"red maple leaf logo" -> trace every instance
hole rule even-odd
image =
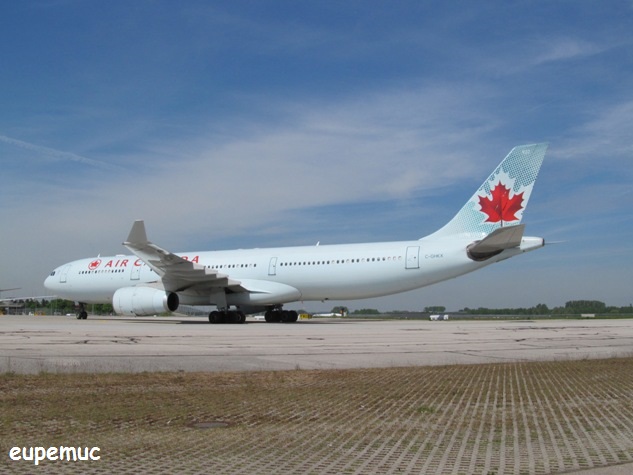
[[[89,270],[94,270],[97,268],[98,268],[102,261],[100,260],[102,259],[97,259],[89,263]]]
[[[515,221],[519,219],[515,214],[522,209],[523,196],[524,192],[515,195],[511,198],[509,197],[510,189],[506,187],[499,181],[495,187],[491,191],[491,196],[481,197],[479,202],[482,212],[489,215],[485,222],[496,223],[502,221]]]

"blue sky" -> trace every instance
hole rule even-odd
[[[0,8],[0,288],[23,287],[15,295],[42,294],[42,281],[55,266],[78,258],[127,252],[121,245],[134,219],[145,219],[151,240],[174,251],[414,239],[431,233],[449,220],[514,145],[547,141],[550,147],[526,213],[527,234],[563,242],[455,280],[399,296],[345,303],[352,308],[417,309],[436,304],[450,308],[561,305],[571,299],[599,299],[616,306],[633,303],[633,5],[632,1],[404,2],[300,2],[112,1],[35,0],[28,2],[3,2]]]

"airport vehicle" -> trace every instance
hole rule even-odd
[[[548,144],[533,144],[514,147],[450,222],[436,232],[417,240],[390,242],[222,251],[170,252],[149,241],[143,221],[135,221],[124,245],[134,254],[82,259],[59,266],[46,279],[45,286],[60,297],[74,300],[81,303],[78,318],[86,319],[85,303],[111,303],[119,315],[150,315],[177,310],[180,304],[214,306],[218,309],[209,313],[209,322],[245,322],[245,315],[265,311],[266,322],[295,322],[298,317],[297,312],[283,310],[283,304],[299,301],[353,300],[394,294],[419,288],[475,271],[491,264],[545,246],[544,238],[524,236],[524,225],[521,221],[546,151]]]
[[[433,314],[429,316],[429,320],[432,321],[445,321],[449,320],[449,315],[447,314]]]

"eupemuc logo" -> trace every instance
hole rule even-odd
[[[89,270],[94,270],[98,268],[102,262],[101,259],[97,259],[90,262],[89,267],[88,265]]]
[[[36,465],[45,460],[54,461],[97,461],[101,459],[99,447],[71,447],[61,446],[59,447],[12,447],[9,451],[9,458],[14,461],[21,461],[19,460],[31,461]]]

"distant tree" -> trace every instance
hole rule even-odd
[[[52,311],[52,312],[56,312],[64,314],[69,313],[75,313],[75,305],[73,301],[66,300],[62,299],[55,299],[50,302],[49,307]]]
[[[533,314],[540,315],[544,315],[549,313],[549,309],[547,305],[545,304],[539,303],[541,304],[537,304],[535,308],[534,306],[535,313]]]
[[[114,310],[111,304],[95,304],[93,307],[92,312],[98,315],[109,315],[114,313]]]
[[[607,306],[604,302],[595,300],[576,300],[566,302],[564,306],[549,308],[546,304],[540,303],[533,307],[525,308],[490,308],[480,307],[476,309],[466,307],[459,312],[472,315],[579,315],[585,313],[623,315],[633,315],[633,305],[621,307]],[[426,307],[425,312],[429,309],[436,307]]]
[[[444,306],[428,306],[424,308],[424,312],[433,313],[442,313],[446,311],[446,307]]]
[[[593,300],[576,300],[566,302],[565,307],[568,313],[578,314],[585,313],[606,313],[606,305],[604,302]]]
[[[537,306],[528,308],[490,308],[480,307],[476,309],[472,309],[467,307],[460,312],[473,315],[542,315],[551,313],[546,304],[538,304]]]
[[[382,313],[376,309],[360,309],[354,311],[353,314],[358,315],[378,315]]]

